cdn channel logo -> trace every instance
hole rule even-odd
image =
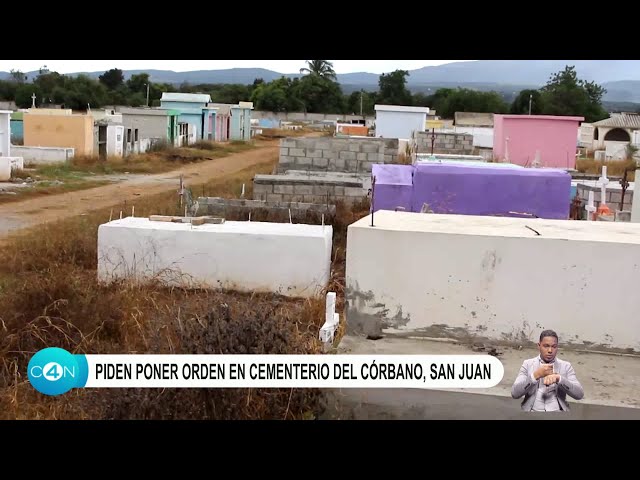
[[[28,377],[30,382],[35,389],[44,394],[53,396],[65,393],[76,386],[81,375],[79,366],[74,355],[61,348],[52,347],[41,350],[33,356],[28,365]]]

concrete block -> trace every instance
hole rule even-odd
[[[334,195],[334,186],[320,185],[314,185],[313,188],[313,194],[315,195],[319,195],[326,196],[327,194],[332,195]]]
[[[285,147],[281,147],[280,150],[280,157],[284,156],[288,156],[289,154],[289,148]]]
[[[313,138],[297,138],[296,141],[296,147],[301,149],[316,148],[316,140]]]
[[[353,142],[349,144],[348,151],[353,152],[359,152],[361,151],[361,147],[360,142],[356,141],[353,141]]]
[[[366,191],[362,188],[356,187],[345,187],[345,196],[350,197],[361,197],[366,195]]]
[[[322,158],[323,156],[323,151],[320,149],[316,149],[307,149],[306,154],[307,157],[316,158]]]
[[[356,159],[356,155],[355,152],[345,151],[341,151],[339,154],[339,158],[345,160],[354,160]]]
[[[297,195],[309,195],[313,194],[313,186],[311,185],[301,185],[297,184],[295,185],[294,186],[294,193]]]
[[[306,155],[305,149],[303,148],[290,148],[289,150],[289,154],[290,156],[299,157],[305,157]]]
[[[367,156],[367,160],[370,162],[377,162],[381,163],[384,162],[384,154],[376,153],[368,153]]]
[[[331,149],[324,149],[322,150],[323,154],[323,158],[332,159],[337,158],[339,153],[340,152],[336,152]]]
[[[275,184],[277,185],[273,185],[273,193],[276,194],[286,194],[290,195],[295,193],[294,191],[294,187],[295,186],[291,185]]]
[[[313,158],[303,157],[296,157],[296,165],[300,167],[307,167],[311,166],[313,162]],[[306,168],[301,168],[304,169]]]
[[[375,143],[371,142],[363,142],[362,146],[360,151],[364,153],[377,153],[379,150],[379,145]]]
[[[339,155],[340,152],[344,151],[348,151],[348,147],[346,143],[346,142],[341,143],[333,142],[330,149],[338,155]]]
[[[367,153],[357,153],[356,155],[356,159],[359,161],[367,161]]]
[[[615,221],[618,222],[630,222],[631,220],[631,211],[627,210],[625,211],[616,211],[615,214]]]
[[[281,140],[280,145],[281,148],[296,148],[296,139],[294,138],[286,138]]]
[[[346,164],[345,160],[341,159],[335,159],[333,162],[334,167],[334,171],[341,172],[346,171]]]
[[[273,184],[271,183],[254,183],[253,189],[255,193],[256,192],[263,194],[264,193],[273,193]]]
[[[325,158],[313,158],[312,160],[312,164],[314,168],[325,170],[328,168],[329,160]]]

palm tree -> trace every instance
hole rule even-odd
[[[307,73],[329,79],[334,80],[336,79],[336,74],[333,68],[333,64],[327,60],[306,60],[308,67],[300,68],[300,73]]]

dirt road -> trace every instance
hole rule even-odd
[[[0,205],[0,239],[17,230],[54,220],[80,215],[87,212],[115,205],[124,201],[128,202],[145,196],[152,195],[178,188],[180,174],[184,175],[185,184],[200,184],[222,176],[231,174],[260,163],[271,160],[277,160],[279,152],[279,141],[265,143],[253,150],[238,153],[225,157],[189,165],[167,173],[142,176],[137,175],[130,179],[114,184],[79,191],[64,193]]]

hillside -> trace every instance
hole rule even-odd
[[[575,65],[579,78],[599,83],[608,90],[603,100],[614,102],[640,102],[640,61],[636,60],[477,60],[479,61],[458,62],[409,70],[408,85],[412,91],[427,93],[435,88],[444,86],[474,88],[482,90],[494,90],[514,95],[523,88],[538,88],[546,83],[552,74],[561,70],[567,65]],[[153,82],[179,84],[186,82],[192,84],[210,83],[227,83],[250,84],[258,77],[267,82],[285,76],[291,78],[300,77],[299,73],[282,73],[260,68],[234,68],[234,69],[179,72],[164,70],[124,70],[127,80],[132,74],[149,73]],[[338,74],[338,80],[346,94],[362,89],[371,91],[377,88],[379,74],[363,72]],[[69,75],[84,73],[95,78],[105,72],[78,72]],[[5,79],[11,76],[7,72],[0,72],[0,79]],[[34,78],[39,72],[26,72],[30,79]]]

